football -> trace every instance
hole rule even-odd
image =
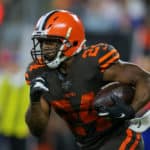
[[[135,91],[135,88],[132,86],[127,84],[123,84],[118,82],[111,82],[111,83],[104,85],[106,86],[101,87],[101,88],[97,94],[94,101],[94,106],[97,107],[102,105],[105,106],[113,106],[114,104],[114,103],[111,98],[113,96],[115,96],[122,100],[125,104],[130,105],[133,99]]]

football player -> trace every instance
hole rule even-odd
[[[32,34],[33,46],[31,53],[33,60],[33,62],[29,64],[25,76],[27,82],[30,86],[30,105],[26,114],[26,121],[32,134],[36,136],[41,136],[46,129],[50,114],[51,107],[53,107],[58,115],[63,118],[74,135],[77,143],[82,150],[130,150],[128,149],[137,150],[143,150],[141,135],[128,128],[129,124],[128,120],[134,117],[136,112],[147,103],[150,98],[150,74],[134,64],[121,61],[118,51],[111,45],[104,43],[100,43],[90,46],[86,46],[85,34],[83,24],[77,15],[65,10],[54,10],[43,15],[38,21]],[[120,103],[122,101],[115,97],[112,96],[112,100],[117,104],[111,108],[94,106],[94,99],[101,86],[113,81],[117,81],[134,86],[136,90],[134,98],[130,106]]]

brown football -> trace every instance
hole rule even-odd
[[[111,98],[112,95],[113,97],[113,95],[124,101],[124,103],[128,105],[131,104],[132,101],[134,96],[135,90],[136,89],[132,86],[127,84],[123,84],[118,82],[112,82],[102,87],[101,88],[97,94],[95,98],[94,105],[95,106],[103,105],[106,106],[110,106],[114,105],[114,103]]]

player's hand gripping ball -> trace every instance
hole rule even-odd
[[[118,82],[112,82],[102,87],[95,98],[94,105],[95,108],[98,114],[98,116],[107,116],[113,119],[121,119],[125,120],[133,118],[135,116],[135,112],[131,106],[130,105],[133,99],[134,95],[135,92],[134,87],[131,86],[126,84],[122,84]]]

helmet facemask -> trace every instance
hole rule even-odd
[[[33,38],[33,47],[31,51],[31,55],[34,61],[35,61],[40,64],[45,64],[50,68],[54,68],[58,67],[60,63],[69,58],[62,53],[66,51],[73,46],[72,45],[68,40],[62,38],[58,38],[54,37],[56,38],[47,38],[49,39],[41,38]]]

